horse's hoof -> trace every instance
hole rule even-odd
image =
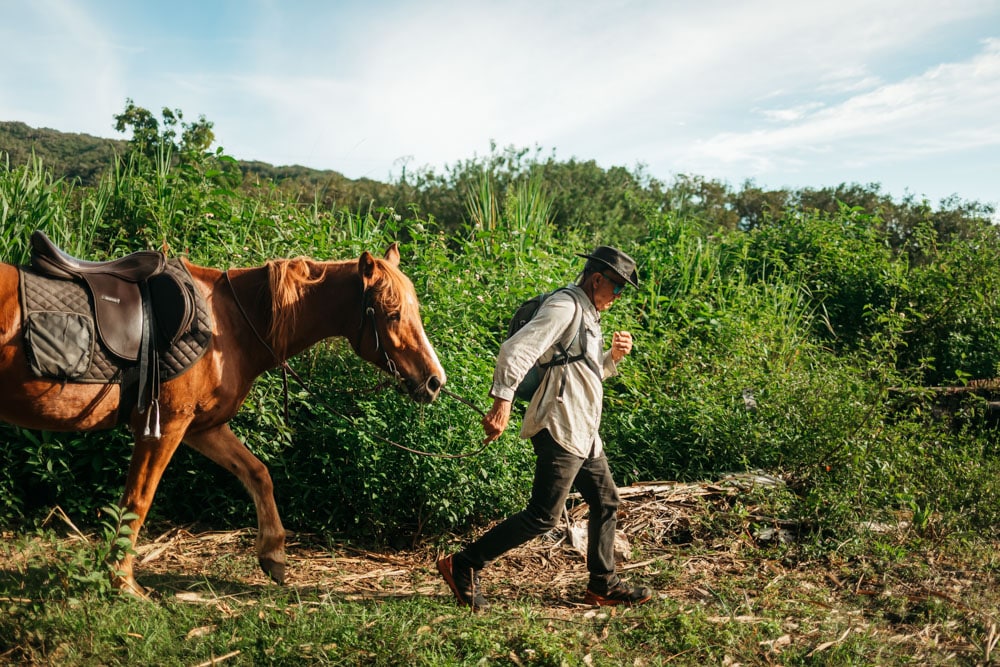
[[[121,594],[129,595],[137,599],[150,601],[150,592],[136,582],[134,578],[119,579],[115,584]]]
[[[274,581],[279,584],[284,584],[285,578],[285,564],[281,563],[269,558],[259,558],[258,561],[264,572]]]

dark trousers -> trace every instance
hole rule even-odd
[[[546,429],[531,438],[537,459],[530,501],[524,510],[507,518],[457,555],[456,560],[464,566],[479,570],[508,551],[556,527],[561,516],[570,490],[574,484],[589,507],[587,563],[590,574],[589,587],[596,592],[604,592],[619,581],[615,571],[614,542],[617,509],[620,499],[605,456],[585,459],[571,454],[556,443]]]

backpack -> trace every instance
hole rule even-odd
[[[544,363],[536,362],[522,380],[515,391],[515,398],[529,402],[539,387],[547,369],[557,365],[566,365],[582,360],[586,360],[586,331],[580,306],[575,296],[573,297],[576,313],[574,319],[579,318],[579,329],[567,346],[563,346],[562,341],[556,342],[557,352],[550,361]],[[516,310],[509,323],[506,340],[523,328],[535,315],[546,299],[557,292],[570,289],[567,286],[552,291],[534,296],[521,304]],[[581,347],[583,352],[574,356],[570,356],[567,350],[578,338],[582,340]],[[559,389],[561,397],[564,386]],[[588,366],[593,367],[589,362]]]

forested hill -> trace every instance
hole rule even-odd
[[[46,169],[56,179],[74,180],[77,185],[88,187],[96,185],[101,175],[112,163],[113,156],[126,154],[129,141],[95,137],[87,134],[61,132],[50,128],[34,128],[17,121],[0,121],[0,152],[9,155],[11,168],[25,164],[33,155],[40,158]],[[276,182],[288,179],[315,185],[325,185],[327,181],[349,182],[348,178],[337,172],[329,170],[317,170],[299,166],[277,166],[257,161],[239,161],[240,167],[245,174]]]
[[[9,165],[12,169],[27,164],[34,156],[40,160],[45,170],[56,180],[64,180],[78,187],[92,187],[97,185],[103,173],[114,165],[114,155],[123,156],[129,152],[129,141],[95,137],[87,134],[69,133],[47,128],[34,128],[18,121],[0,121],[0,167]],[[263,162],[236,159],[242,175],[242,189],[247,190],[260,186],[273,187],[305,204],[320,203],[326,208],[360,210],[372,205],[404,208],[409,202],[402,201],[396,187],[368,179],[353,180],[336,171],[313,169],[297,165],[277,166]]]
[[[9,155],[10,167],[22,165],[29,161],[33,155],[39,158],[55,178],[75,181],[84,186],[94,186],[111,163],[115,153],[124,154],[128,142],[121,140],[104,139],[85,134],[67,133],[47,128],[33,128],[19,121],[0,121],[0,152]]]

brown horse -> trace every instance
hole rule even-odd
[[[395,376],[415,402],[433,402],[445,382],[445,373],[424,332],[413,283],[399,270],[399,250],[394,243],[380,260],[366,251],[353,261],[274,260],[261,267],[222,271],[186,263],[196,286],[205,297],[213,325],[206,351],[188,370],[162,384],[159,394],[160,434],[143,436],[148,417],[135,409],[126,421],[136,438],[121,505],[139,517],[131,522],[133,547],[164,470],[181,441],[237,476],[247,489],[255,505],[258,519],[256,550],[261,568],[279,584],[285,577],[285,534],[274,499],[272,482],[268,470],[243,444],[227,425],[243,403],[256,377],[325,338],[346,337],[358,356]],[[53,431],[87,431],[113,428],[118,423],[119,385],[74,383],[36,377],[29,369],[19,297],[18,267],[0,263],[0,419],[22,427]],[[114,583],[124,590],[142,595],[144,590],[135,581],[131,554],[116,565],[121,574]]]

